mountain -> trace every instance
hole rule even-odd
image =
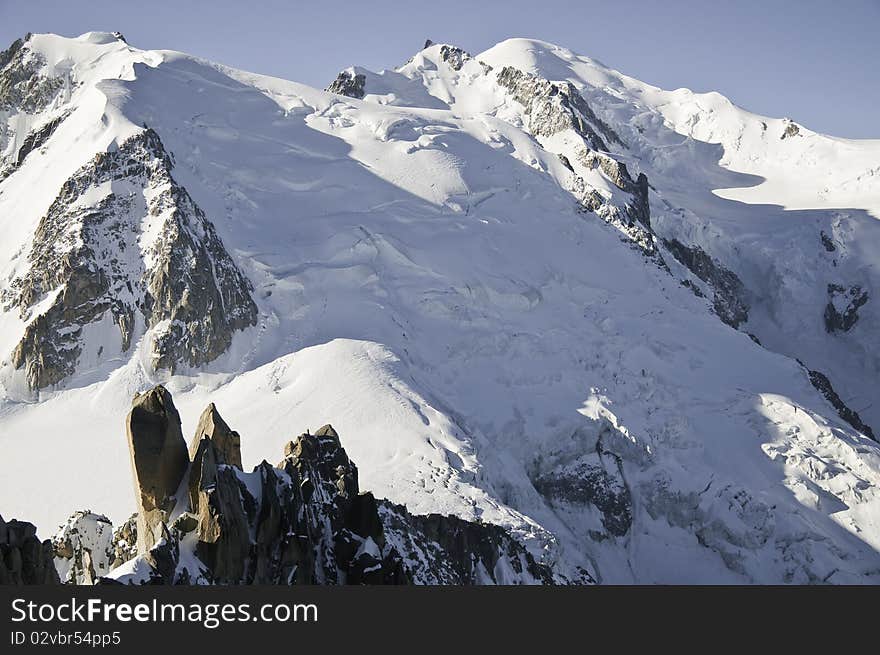
[[[92,32],[77,38],[29,34],[0,55],[0,280],[0,449],[7,463],[0,478],[0,513],[25,518],[49,534],[75,510],[121,526],[134,510],[124,418],[134,396],[161,384],[173,397],[187,435],[209,401],[240,432],[243,469],[276,459],[296,433],[332,423],[361,474],[360,485],[406,516],[440,515],[498,528],[559,580],[611,583],[875,583],[880,581],[880,371],[877,291],[880,287],[880,141],[853,141],[817,134],[791,120],[752,115],[716,93],[659,90],[553,44],[512,38],[474,56],[452,45],[430,43],[400,68],[375,73],[356,66],[341,72],[325,91],[212,63],[179,52],[135,49],[120,35]]]

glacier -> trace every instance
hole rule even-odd
[[[294,434],[332,422],[361,473],[362,486],[416,514],[443,513],[502,526],[560,575],[606,583],[880,583],[880,431],[880,271],[880,140],[843,140],[742,110],[719,94],[658,89],[556,45],[512,38],[474,56],[447,44],[430,44],[395,70],[348,69],[325,91],[163,50],[141,50],[110,34],[89,33],[77,38],[33,34],[0,57],[0,279],[0,453],[0,514],[25,518],[49,535],[75,510],[91,510],[122,524],[134,509],[123,420],[134,394],[160,383],[172,392],[189,435],[202,408],[212,401],[241,434],[245,468],[273,459]],[[27,374],[53,356],[66,364],[48,378]],[[150,132],[160,144],[124,158]],[[101,211],[118,229],[91,229]],[[106,278],[108,292],[76,281]]]

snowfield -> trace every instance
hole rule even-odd
[[[135,508],[123,420],[134,394],[162,382],[173,393],[188,439],[204,406],[211,401],[240,436],[245,469],[280,459],[283,443],[305,430],[332,423],[360,472],[360,486],[418,513],[446,513],[503,525],[561,574],[609,583],[880,583],[880,447],[850,424],[810,381],[810,369],[825,374],[844,403],[880,435],[880,141],[837,140],[788,121],[752,115],[719,95],[657,89],[555,45],[514,38],[462,61],[431,44],[393,72],[349,71],[364,78],[363,98],[348,97],[199,60],[177,52],[139,50],[110,35],[91,32],[75,39],[35,34],[27,46],[42,57],[41,75],[64,82],[49,104],[36,113],[1,108],[0,153],[10,162],[28,134],[56,116],[65,117],[48,139],[0,182],[0,277],[5,290],[31,269],[34,236],[64,183],[99,153],[113,152],[146,127],[156,131],[174,162],[170,173],[212,223],[225,249],[252,286],[257,324],[233,333],[228,349],[206,364],[153,370],[151,336],[159,329],[137,315],[129,350],[109,313],[83,327],[75,372],[57,384],[33,390],[12,360],[26,327],[56,302],[56,288],[27,310],[0,303],[0,514],[34,522],[45,539],[76,510],[92,510],[121,524]],[[648,177],[652,237],[663,259],[648,255],[619,229],[578,204],[571,187],[574,175],[613,207],[630,201],[605,168],[582,163],[583,136],[571,129],[538,135],[538,110],[529,114],[496,77],[506,67],[573,86],[620,142],[603,135],[606,156]],[[153,265],[151,245],[161,238],[164,223],[144,209],[160,189],[110,181],[78,197],[85,213],[109,195],[132,199],[130,228],[141,246],[119,258],[122,274],[135,281]],[[712,286],[669,253],[672,240],[697,248],[740,280],[749,317],[734,330],[712,311]],[[828,328],[828,302],[845,322],[854,286],[867,293],[850,328]]]

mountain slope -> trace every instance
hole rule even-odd
[[[501,524],[523,541],[537,558],[572,579],[584,572],[598,582],[876,582],[880,565],[880,456],[866,429],[879,424],[876,310],[878,228],[877,142],[844,142],[748,114],[717,95],[659,91],[550,44],[515,38],[474,57],[451,46],[430,45],[397,70],[375,73],[357,67],[340,75],[327,92],[206,62],[176,52],[139,50],[111,35],[93,33],[74,39],[36,34],[3,58],[4,165],[0,204],[5,240],[0,250],[4,310],[0,316],[0,450],[14,463],[0,479],[0,511],[21,514],[50,530],[75,509],[91,509],[121,523],[132,511],[121,422],[133,395],[161,381],[185,416],[194,416],[210,398],[233,425],[256,440],[242,442],[245,467],[273,458],[298,429],[333,422],[364,474],[363,486],[417,513],[441,512]],[[84,278],[114,281],[96,292],[77,283],[76,266],[39,265],[50,238],[42,226],[54,215],[77,252],[108,252],[111,258],[87,257]],[[160,145],[129,174],[116,163],[153,134]],[[57,351],[64,355],[58,376],[28,375]],[[122,231],[87,228],[103,211]],[[27,341],[42,319],[57,338]],[[186,253],[177,269],[153,244],[170,243],[167,253]],[[861,429],[828,399],[833,397],[861,417]],[[835,396],[816,388],[812,370],[826,376]],[[52,205],[63,188],[76,188],[75,201]],[[31,358],[15,356],[29,342]],[[109,178],[95,174],[111,161]]]

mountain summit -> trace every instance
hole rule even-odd
[[[529,561],[561,579],[617,583],[877,583],[880,578],[880,304],[880,141],[853,141],[817,134],[797,122],[749,114],[718,94],[660,90],[554,44],[511,38],[479,54],[432,42],[395,70],[347,68],[325,90],[233,69],[177,52],[135,49],[119,34],[90,32],[77,38],[30,34],[0,54],[0,449],[7,464],[0,479],[0,514],[33,520],[41,532],[52,531],[73,511],[91,507],[119,525],[134,511],[124,425],[132,397],[160,384],[173,395],[187,435],[209,401],[248,438],[241,441],[238,468],[274,459],[303,426],[334,425],[361,472],[360,485],[415,516],[437,514],[500,527],[529,552]]]

